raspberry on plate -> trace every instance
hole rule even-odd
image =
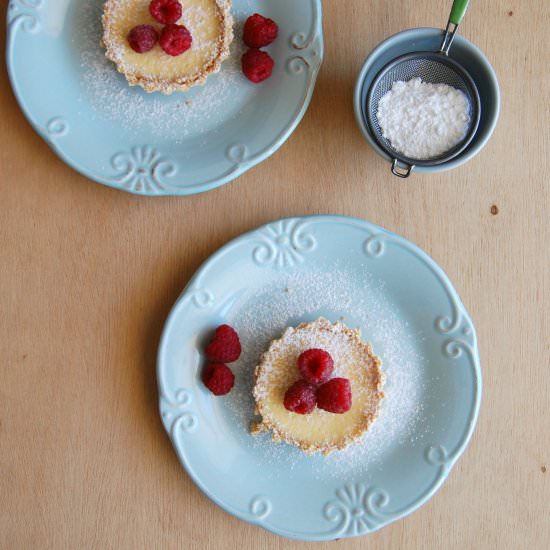
[[[268,53],[257,49],[249,49],[242,57],[242,68],[243,72],[248,79],[254,83],[259,83],[271,76],[275,62]]]
[[[130,46],[136,53],[144,53],[150,51],[155,45],[158,40],[158,32],[150,25],[143,24],[133,27],[127,35],[127,39]]]
[[[149,11],[152,17],[161,24],[168,24],[175,23],[182,17],[182,7],[179,0],[152,0],[149,6]]]
[[[162,30],[159,41],[160,45],[164,52],[172,56],[177,56],[188,50],[191,46],[192,42],[192,36],[188,29],[184,25],[171,24],[167,24]]]
[[[330,377],[333,371],[334,367],[333,359],[327,351],[321,349],[313,348],[302,352],[298,359],[298,367],[304,379],[313,384],[321,384],[327,381]]]
[[[224,363],[236,361],[239,357],[241,353],[241,346],[238,334],[232,327],[226,324],[222,324],[216,328],[215,334],[210,343],[206,346],[205,351],[206,355],[210,360]]]
[[[202,380],[206,387],[215,395],[219,396],[226,395],[233,388],[235,376],[228,366],[222,363],[210,363],[204,369],[202,375]]]
[[[352,405],[352,396],[350,383],[348,379],[336,377],[326,382],[317,389],[317,403],[318,407],[332,413],[341,414],[349,411]]]
[[[316,401],[315,386],[302,379],[294,383],[286,392],[284,398],[284,407],[288,410],[300,414],[309,414],[315,409]]]
[[[278,32],[278,25],[271,19],[265,17],[260,14],[256,13],[246,19],[243,31],[243,40],[246,45],[251,48],[260,48],[269,45],[277,38]]]

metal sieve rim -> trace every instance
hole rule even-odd
[[[427,51],[425,52],[414,52],[397,57],[385,65],[378,73],[370,85],[366,100],[363,106],[364,110],[363,114],[368,123],[369,129],[376,142],[393,161],[392,172],[398,160],[409,168],[409,172],[415,166],[433,166],[442,164],[457,156],[466,149],[474,137],[479,125],[481,113],[480,98],[476,84],[468,72],[455,60],[440,52]],[[429,59],[448,66],[464,81],[472,99],[472,120],[466,136],[454,147],[443,154],[429,159],[414,159],[403,155],[387,145],[376,128],[372,114],[375,109],[371,108],[374,92],[384,76],[398,64],[417,58]]]

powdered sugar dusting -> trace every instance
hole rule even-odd
[[[390,141],[394,149],[412,159],[429,159],[444,154],[458,144],[465,136],[470,125],[469,104],[468,99],[463,92],[448,85],[424,82],[419,78],[413,78],[407,82],[399,81],[394,82],[391,89],[379,100],[377,118],[384,137]]]
[[[185,25],[190,31],[193,38],[191,49],[211,49],[210,54],[212,58],[215,54],[215,46],[216,42],[206,37],[204,32],[202,29],[206,15],[202,6],[199,5],[195,6],[191,6],[186,8],[183,13],[181,24]]]
[[[337,268],[332,272],[303,271],[267,284],[263,289],[244,298],[239,306],[234,307],[228,320],[239,333],[243,350],[242,357],[232,367],[236,375],[236,385],[226,399],[228,413],[242,443],[254,447],[258,462],[279,466],[266,472],[280,471],[281,463],[288,472],[304,460],[314,461],[316,477],[339,476],[352,472],[361,472],[381,461],[390,449],[408,442],[412,437],[421,439],[425,435],[417,428],[423,420],[424,360],[418,350],[422,334],[412,334],[406,322],[401,319],[384,291],[384,283],[373,279],[366,273],[351,275],[347,269]],[[382,402],[378,418],[359,442],[326,457],[307,457],[299,450],[287,444],[273,442],[269,434],[264,433],[253,437],[249,434],[250,421],[255,419],[252,393],[255,367],[273,339],[280,338],[286,327],[314,320],[322,316],[333,322],[341,320],[350,328],[362,327],[362,340],[372,341],[374,353],[382,359],[382,370],[386,379],[383,390],[386,396]]]
[[[215,132],[238,117],[249,101],[254,91],[253,86],[247,82],[241,71],[240,62],[244,47],[240,38],[246,14],[233,10],[236,21],[235,38],[232,43],[230,56],[222,64],[220,72],[209,76],[204,86],[197,86],[186,92],[176,92],[169,96],[158,93],[148,94],[138,86],[130,87],[123,75],[118,73],[114,64],[105,57],[105,51],[100,45],[102,33],[101,18],[102,4],[84,2],[78,8],[73,43],[80,51],[79,57],[81,93],[78,100],[89,105],[93,118],[108,120],[131,133],[149,132],[154,138],[163,138],[177,143],[186,138],[192,138]],[[188,8],[185,16],[191,30],[199,26],[202,17],[201,8],[197,6]],[[201,40],[200,33],[194,37],[194,47],[208,47]]]

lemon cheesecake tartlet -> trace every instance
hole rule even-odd
[[[118,71],[124,75],[131,86],[139,85],[148,92],[158,91],[169,94],[175,91],[183,91],[205,82],[208,76],[219,71],[222,63],[229,56],[229,48],[233,38],[233,18],[231,12],[231,0],[182,0],[174,18],[166,19],[169,23],[163,26],[162,2],[157,1],[156,9],[160,16],[152,17],[155,12],[149,0],[107,0],[104,5],[102,20],[103,30],[102,44],[106,50],[106,57],[115,63]],[[136,49],[130,33],[138,31],[136,36],[144,35],[144,26],[146,48]],[[180,43],[182,34],[186,44],[179,50],[169,49],[172,45]],[[159,38],[156,45],[156,34]]]
[[[371,344],[361,341],[360,329],[351,329],[339,322],[333,324],[322,317],[315,321],[286,329],[280,339],[272,341],[255,370],[255,383],[253,392],[257,413],[262,419],[253,423],[251,430],[253,434],[270,430],[274,441],[283,441],[298,447],[307,454],[319,452],[326,454],[345,448],[361,436],[378,416],[380,405],[384,395],[382,388],[384,379],[381,369],[381,361],[373,352]],[[306,410],[300,408],[304,403],[296,400],[297,394],[317,400]],[[343,408],[336,403],[330,403],[331,399],[342,399]],[[309,374],[304,370],[304,359],[309,361],[305,368],[310,369]],[[326,369],[325,376],[320,369]],[[329,363],[321,364],[321,360]]]

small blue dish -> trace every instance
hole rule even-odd
[[[461,65],[472,78],[479,92],[481,116],[477,130],[471,142],[465,150],[447,162],[431,166],[416,166],[413,171],[424,173],[435,173],[445,171],[461,165],[476,155],[485,145],[494,131],[500,113],[500,93],[496,74],[484,54],[472,43],[458,34],[454,40],[449,56]],[[378,45],[365,60],[357,79],[354,95],[354,110],[358,125],[365,138],[379,155],[391,162],[393,160],[378,145],[369,126],[366,110],[367,99],[370,87],[378,74],[391,61],[403,55],[416,52],[439,51],[445,31],[434,28],[416,28],[403,31],[390,37]]]
[[[235,34],[229,58],[225,60],[219,73],[210,76],[204,86],[166,96],[160,93],[148,94],[139,87],[130,87],[113,63],[106,59],[100,41],[102,34],[101,17],[104,0],[11,0],[8,7],[6,60],[11,84],[22,111],[34,128],[63,161],[90,179],[118,189],[142,195],[188,195],[209,190],[231,181],[275,152],[293,132],[307,109],[323,57],[323,42],[320,0],[234,0],[232,10],[235,20]],[[275,68],[269,81],[254,85],[242,75],[240,60],[245,48],[241,38],[243,22],[255,11],[272,18],[279,24],[279,37],[267,49],[275,61]]]
[[[412,513],[437,491],[466,447],[475,427],[481,396],[481,374],[474,326],[446,274],[428,255],[407,240],[360,219],[327,215],[279,220],[242,235],[218,250],[199,268],[178,299],[165,324],[158,352],[157,374],[161,419],[182,465],[201,490],[219,506],[239,518],[285,537],[313,541],[364,535]],[[334,322],[343,319],[348,326],[360,328],[364,339],[372,342],[375,353],[381,357],[386,380],[380,414],[361,443],[327,457],[306,455],[293,446],[272,442],[268,434],[250,435],[249,426],[254,417],[253,385],[255,367],[271,339],[279,337],[285,328],[322,317]],[[228,395],[215,398],[201,382],[205,345],[217,324],[229,323],[239,332],[243,355],[230,366],[235,375],[235,385]]]

